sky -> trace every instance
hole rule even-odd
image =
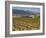
[[[40,8],[36,8],[30,7],[13,7],[13,9],[18,10],[30,11],[38,13],[40,12]]]

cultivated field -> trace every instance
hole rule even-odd
[[[40,17],[36,16],[33,18],[28,17],[30,18],[27,17],[18,17],[18,18],[14,16],[12,17],[13,21],[12,19],[13,23],[12,26],[13,24],[12,31],[20,31],[24,30],[22,31],[27,30],[36,30],[40,29]]]

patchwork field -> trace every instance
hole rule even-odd
[[[36,30],[40,29],[40,17],[36,16],[33,18],[28,17],[30,18],[27,17],[17,17],[13,16],[12,19],[13,19],[12,22],[13,20],[12,27],[13,25],[12,30],[13,31],[21,31],[24,30],[22,31],[27,30]]]

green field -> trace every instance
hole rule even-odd
[[[27,17],[18,17],[20,18],[16,17],[13,16],[12,19],[13,19],[12,22],[13,20],[12,27],[13,25],[12,30],[13,31],[20,31],[24,30],[22,31],[27,30],[36,30],[40,29],[40,17],[36,16],[33,18],[28,17],[30,18]]]

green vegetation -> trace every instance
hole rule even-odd
[[[13,26],[12,30],[15,31],[20,31],[24,30],[22,31],[27,30],[36,30],[40,29],[40,17],[36,16],[34,18],[30,18],[29,16],[29,18],[25,17],[18,17],[20,18],[16,17],[13,16],[12,18],[13,20]]]

